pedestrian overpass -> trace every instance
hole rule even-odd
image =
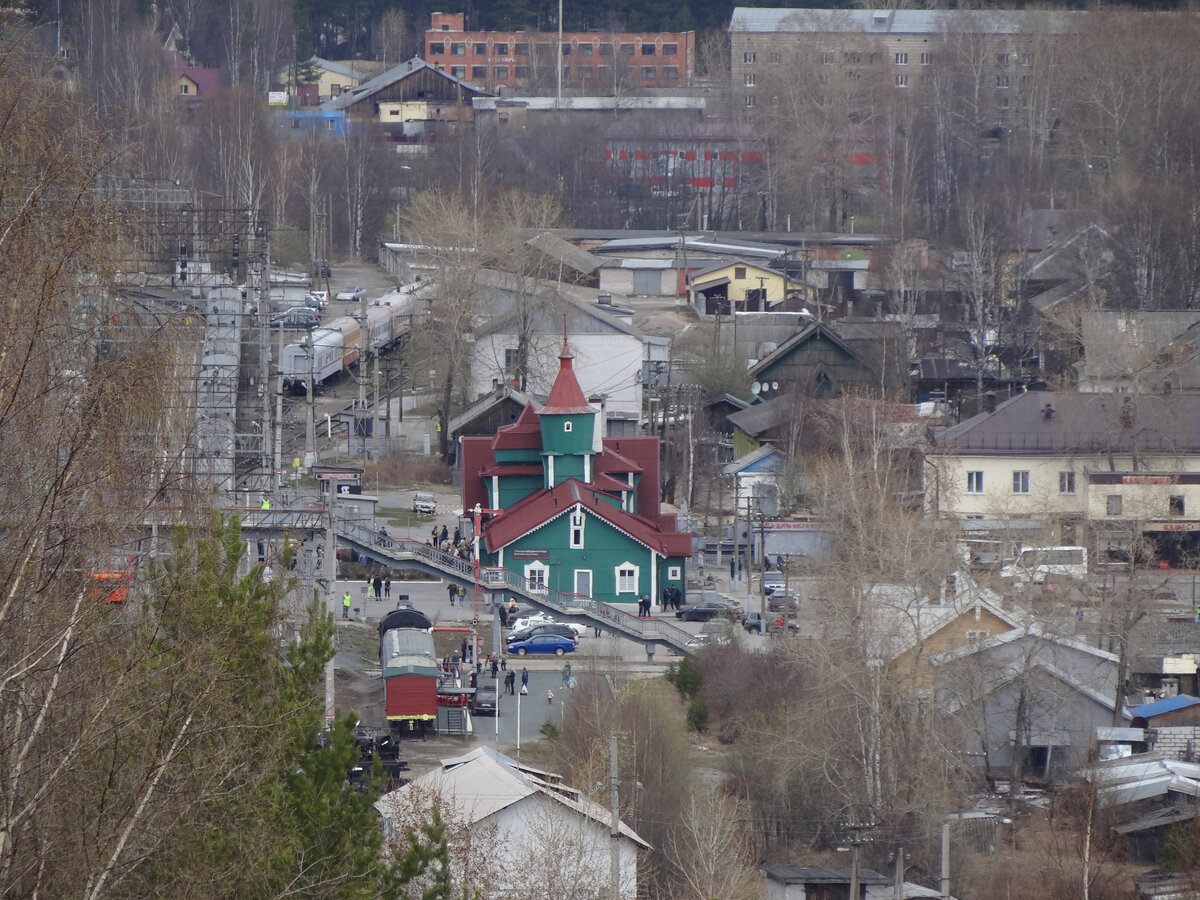
[[[687,643],[695,636],[667,619],[638,617],[609,604],[578,594],[564,594],[544,588],[532,588],[523,576],[501,567],[479,567],[481,590],[513,595],[536,609],[554,614],[558,618],[588,624],[642,643],[649,659],[653,660],[656,648],[661,645],[678,654],[688,653]],[[337,542],[362,554],[398,568],[416,569],[437,577],[455,580],[466,586],[473,586],[475,581],[475,565],[416,540],[386,538],[361,523],[340,519],[337,523]]]

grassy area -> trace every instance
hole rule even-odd
[[[404,528],[412,528],[433,522],[434,516],[419,514],[409,509],[386,507],[377,507],[376,512],[376,517],[386,519],[388,525],[392,525]]]

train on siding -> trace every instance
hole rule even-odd
[[[341,316],[314,329],[305,339],[292,342],[284,347],[281,364],[285,389],[297,394],[306,393],[310,374],[316,388],[356,366],[364,352],[367,357],[402,343],[407,339],[415,320],[419,320],[426,312],[428,298],[434,294],[431,282],[416,282],[390,291],[367,306],[365,318],[357,316]]]
[[[402,606],[385,615],[379,624],[380,642],[380,658],[384,687],[386,718],[393,729],[423,731],[437,722],[439,673],[432,632],[432,623],[427,616],[410,606]]]

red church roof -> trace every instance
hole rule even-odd
[[[570,352],[565,337],[560,357],[560,368],[546,403],[539,412],[540,415],[563,415],[592,413],[596,411],[589,406],[574,374],[572,364],[573,356]]]
[[[493,449],[502,449],[506,450],[519,449],[541,449],[541,434],[539,418],[531,403],[524,407],[516,422],[498,429],[492,444]]]
[[[483,529],[483,537],[489,552],[495,552],[580,504],[591,513],[645,546],[665,556],[686,556],[691,554],[691,536],[687,533],[662,530],[656,522],[612,507],[601,492],[573,477],[557,485],[551,490],[540,490],[526,497],[500,515],[490,520]]]

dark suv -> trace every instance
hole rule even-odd
[[[498,688],[496,680],[490,681],[479,681],[472,699],[472,711],[476,714],[488,713],[496,716],[498,703]]]
[[[526,640],[534,635],[543,634],[555,634],[577,642],[577,636],[574,630],[567,625],[558,623],[543,623],[517,631],[511,632],[507,637],[508,643]]]

